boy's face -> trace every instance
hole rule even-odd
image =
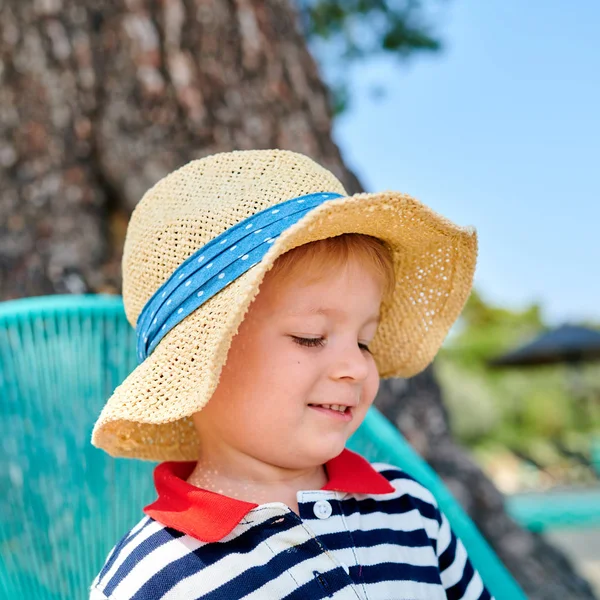
[[[383,287],[376,275],[356,262],[349,262],[344,270],[326,272],[318,279],[300,269],[297,276],[285,278],[268,272],[233,341],[217,389],[205,408],[193,417],[201,439],[202,450],[250,455],[260,461],[290,469],[320,465],[341,453],[348,438],[360,425],[378,390],[379,378],[374,359],[366,348],[375,335]],[[348,405],[345,415],[317,405]]]

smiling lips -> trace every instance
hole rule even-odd
[[[309,404],[309,407],[321,413],[329,416],[338,420],[346,421],[350,421],[352,418],[352,407],[348,406],[340,405],[328,405],[324,404],[320,405],[313,404]]]

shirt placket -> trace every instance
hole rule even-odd
[[[264,597],[275,598],[287,597],[292,589],[306,591],[306,598],[330,598],[334,600],[356,600],[361,597],[350,590],[346,574],[337,569],[337,573],[330,573],[338,565],[330,552],[323,545],[310,527],[306,526],[301,518],[282,503],[272,503],[259,506],[248,513],[241,523],[243,527],[257,528],[260,534],[262,550],[259,562],[269,568],[270,557],[275,557],[287,555],[290,562],[284,573],[288,579],[288,583],[281,579],[282,572],[278,568],[271,574],[272,580],[267,586]]]
[[[363,586],[357,583],[360,579],[358,575],[359,567],[353,549],[353,541],[341,513],[341,506],[340,499],[345,495],[339,492],[317,491],[304,491],[297,494],[300,517],[304,527],[308,529],[314,536],[328,562],[326,571],[314,575],[320,580],[323,587],[339,588],[342,579],[346,586],[343,591],[343,595],[334,595],[335,598],[367,600]],[[332,534],[336,535],[338,540],[346,536],[345,543],[340,544],[345,548],[328,548],[326,540]]]

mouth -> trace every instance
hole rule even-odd
[[[308,407],[324,415],[342,422],[349,422],[353,417],[353,410],[351,406],[335,405],[308,404]]]

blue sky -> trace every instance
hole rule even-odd
[[[542,303],[544,319],[551,325],[588,319],[600,322],[600,40],[600,4],[596,0],[511,2],[496,0],[451,0],[437,20],[437,29],[446,46],[442,54],[415,57],[403,65],[392,59],[373,60],[352,70],[353,107],[336,121],[334,135],[348,164],[360,177],[367,190],[396,189],[412,195],[461,225],[474,225],[478,230],[480,250],[475,284],[486,300],[518,310],[533,302]],[[370,91],[376,84],[386,88],[386,96],[376,101]]]

